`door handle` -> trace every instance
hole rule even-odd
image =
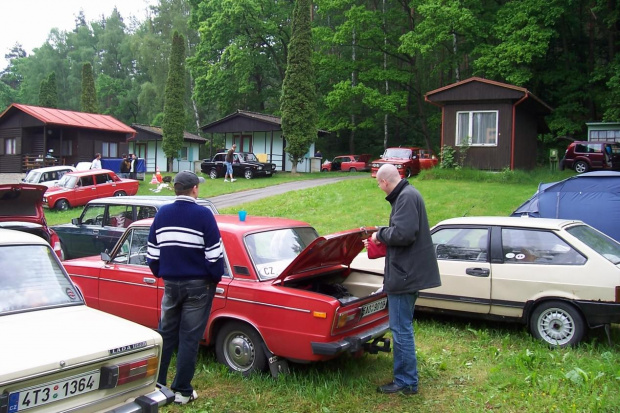
[[[216,291],[215,289],[216,294],[222,294],[224,293],[224,289],[220,287],[216,287]]]
[[[490,273],[490,270],[485,268],[467,268],[466,270],[466,274],[479,277],[488,277]]]
[[[154,284],[156,283],[156,279],[155,278],[145,277],[144,276],[143,281],[147,284]]]

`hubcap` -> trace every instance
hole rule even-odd
[[[247,371],[252,367],[255,357],[255,350],[252,342],[248,337],[240,333],[236,332],[229,335],[226,341],[225,355],[228,362],[234,369],[241,371]]]
[[[568,343],[575,333],[575,327],[572,318],[566,313],[557,308],[555,309],[549,309],[539,317],[539,330],[543,338],[549,343],[562,345]]]

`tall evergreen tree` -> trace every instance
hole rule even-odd
[[[45,80],[44,78],[41,82],[39,97],[39,105],[43,107],[52,108],[58,108],[58,93],[56,81],[56,77],[55,72],[51,72]]]
[[[292,163],[292,172],[296,173],[298,164],[303,160],[304,155],[308,152],[310,144],[316,140],[317,134],[317,108],[315,82],[315,76],[312,64],[312,36],[310,18],[311,5],[310,0],[296,0],[292,24],[292,32],[287,62],[287,68],[282,90],[281,110],[282,114],[282,129],[286,144],[286,151]]]
[[[164,117],[162,125],[163,137],[162,148],[168,160],[168,172],[172,171],[172,164],[173,158],[177,157],[182,147],[185,121],[184,97],[185,91],[185,38],[176,31],[173,34],[168,76],[165,89],[164,106]]]
[[[84,63],[82,69],[82,82],[81,105],[81,111],[89,113],[98,113],[98,109],[96,93],[92,65],[89,63]]]

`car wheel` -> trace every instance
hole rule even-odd
[[[212,168],[209,173],[210,178],[212,179],[216,179],[218,178],[218,174],[216,169],[214,168]]]
[[[551,301],[543,303],[536,307],[532,313],[530,320],[530,328],[533,336],[546,342],[554,347],[561,347],[574,346],[582,340],[585,334],[585,323],[582,316],[572,305],[559,301]]]
[[[69,208],[70,210],[70,205],[68,201],[64,199],[60,199],[62,200],[57,201],[55,205],[55,209],[59,211],[67,211]]]
[[[354,167],[353,167],[349,169],[349,172],[357,172],[357,169]]]
[[[252,179],[254,175],[253,171],[251,169],[247,169],[244,171],[244,175],[245,179]]]
[[[574,168],[575,172],[579,173],[584,173],[588,171],[589,169],[589,165],[584,161],[577,161],[576,163],[575,161]]]
[[[263,340],[253,327],[241,322],[227,322],[217,334],[216,343],[216,354],[218,362],[222,363],[232,371],[242,373],[245,377],[255,372],[264,371],[267,369],[267,359],[263,349]]]
[[[406,178],[410,178],[412,176],[412,172],[410,168],[407,168],[405,172],[405,176]]]
[[[321,172],[328,172],[328,169],[327,168],[323,168],[322,167]]]
[[[119,191],[115,193],[114,192],[114,196],[118,197],[122,196],[126,196],[127,195],[125,191]]]

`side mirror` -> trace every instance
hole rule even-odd
[[[106,262],[108,262],[112,259],[111,258],[107,250],[101,253],[101,259]]]
[[[81,225],[81,221],[80,218],[73,218],[71,221],[72,224],[75,225]]]

